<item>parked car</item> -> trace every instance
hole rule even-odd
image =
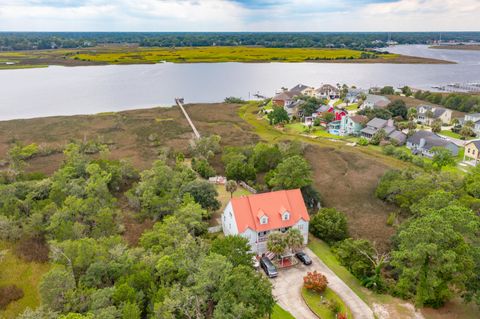
[[[260,260],[260,264],[263,269],[267,275],[268,277],[273,278],[278,276],[278,272],[276,268],[268,257],[262,257]]]
[[[302,263],[306,265],[310,265],[312,264],[312,260],[311,259],[306,253],[302,252],[297,252],[295,255]]]

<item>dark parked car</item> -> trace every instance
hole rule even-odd
[[[263,269],[267,275],[268,277],[273,278],[278,276],[278,272],[276,268],[273,264],[268,257],[262,257],[260,260],[260,264]]]
[[[306,253],[302,252],[298,252],[297,254],[296,252],[296,256],[303,264],[307,265],[311,265],[312,264],[312,260],[311,259]]]

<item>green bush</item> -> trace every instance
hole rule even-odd
[[[334,208],[321,208],[318,213],[313,216],[310,222],[310,230],[312,234],[330,244],[335,242],[340,241],[348,237],[348,233],[347,222],[345,215]]]
[[[369,143],[368,139],[364,138],[366,137],[361,137],[358,141],[358,145],[363,146],[367,146]]]
[[[206,159],[199,159],[193,158],[192,161],[192,169],[197,172],[200,176],[207,179],[216,175],[216,171],[215,170],[209,163]]]
[[[384,154],[389,155],[393,155],[395,152],[395,147],[392,145],[387,145],[385,146],[384,146],[382,150]]]

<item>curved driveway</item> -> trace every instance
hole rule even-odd
[[[303,278],[308,271],[316,271],[325,275],[329,282],[328,286],[345,302],[350,309],[355,319],[374,319],[373,312],[366,303],[362,300],[330,269],[309,249],[305,248],[305,252],[312,258],[313,264],[309,266],[305,266],[301,264],[286,270],[280,271],[279,276],[273,280],[274,287],[273,292],[278,304],[283,308],[288,311],[297,319],[315,319],[318,317],[311,312],[304,302],[301,293],[301,289],[303,282]]]

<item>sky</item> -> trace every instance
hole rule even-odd
[[[480,31],[480,0],[276,0],[94,0],[0,0],[0,31],[156,31],[160,32],[181,31],[252,31],[256,32],[353,31]]]

